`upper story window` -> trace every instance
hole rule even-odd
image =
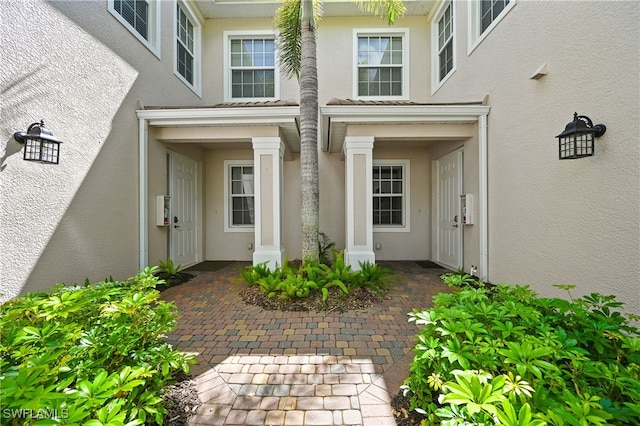
[[[253,231],[255,222],[254,199],[254,178],[253,163],[250,161],[234,161],[230,160],[225,162],[225,191],[226,195],[225,200],[225,231],[230,232],[242,232]]]
[[[409,160],[376,160],[373,165],[373,225],[375,230],[382,231],[409,231],[408,216]]]
[[[455,64],[454,60],[455,56],[454,43],[454,26],[453,3],[449,2],[444,4],[437,14],[432,22],[432,30],[433,50],[438,54],[433,56],[432,77],[432,94],[443,83],[446,78],[452,74]]]
[[[279,81],[276,64],[275,47],[275,42],[273,34],[235,34],[227,31],[226,36],[227,42],[225,58],[226,62],[225,70],[226,74],[226,88],[225,97],[227,101],[238,100],[250,101],[255,100],[273,100],[279,96]]]
[[[201,24],[195,13],[186,2],[181,1],[176,3],[176,29],[175,72],[177,76],[195,92],[200,96],[200,55],[201,33]]]
[[[354,49],[356,56],[354,94],[355,98],[393,98],[397,99],[404,98],[408,92],[408,80],[407,76],[408,70],[407,56],[408,48],[408,37],[405,30],[399,29],[392,32],[377,33],[367,30],[357,30],[354,38],[356,45]]]
[[[108,11],[126,27],[146,46],[157,56],[160,57],[160,43],[159,30],[160,8],[157,0],[108,0]]]
[[[515,5],[516,0],[475,0],[469,2],[469,9],[470,23],[471,27],[469,33],[469,52],[470,54],[475,48],[486,36],[503,18]]]

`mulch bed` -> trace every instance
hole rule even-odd
[[[195,382],[188,376],[180,371],[176,377],[177,383],[164,387],[162,397],[163,401],[163,405],[168,411],[164,417],[164,424],[172,426],[187,426],[191,417],[195,415],[198,408],[201,404],[198,394],[195,388]]]
[[[410,411],[410,400],[409,396],[405,396],[402,391],[400,391],[391,398],[391,402],[392,412],[395,418],[396,424],[398,426],[411,426],[422,425],[424,420],[426,424],[427,417],[415,411]]]
[[[181,271],[176,274],[169,276],[161,272],[157,273],[156,276],[165,282],[163,283],[156,284],[156,289],[162,292],[163,291],[170,287],[176,286],[187,282],[196,276],[195,275],[187,272]]]
[[[259,288],[255,287],[248,287],[240,292],[241,299],[247,304],[259,306],[266,310],[295,311],[321,311],[328,312],[333,311],[340,312],[363,309],[372,307],[377,303],[389,298],[387,294],[380,295],[370,289],[362,288],[357,288],[348,294],[344,294],[336,287],[329,289],[329,295],[326,301],[322,301],[322,294],[318,292],[310,294],[308,297],[297,299],[290,299],[268,298]]]

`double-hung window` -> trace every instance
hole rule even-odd
[[[475,0],[469,2],[469,12],[471,28],[469,32],[469,53],[475,49],[475,48],[484,38],[513,7],[517,0]]]
[[[433,51],[437,53],[433,56],[432,77],[432,93],[453,73],[455,65],[454,30],[454,3],[450,1],[441,7],[431,24],[432,31]]]
[[[373,193],[373,222],[374,230],[399,231],[409,231],[408,216],[409,160],[374,160],[372,177],[373,181],[372,189]]]
[[[175,60],[175,72],[177,76],[195,92],[200,96],[200,55],[201,27],[200,22],[187,2],[180,1],[176,3],[176,26],[175,37],[176,41]]]
[[[273,34],[254,34],[244,35],[227,32],[227,50],[225,57],[227,64],[224,69],[227,74],[227,80],[225,97],[227,101],[248,101],[271,100],[276,99],[279,95],[278,73],[277,72],[275,50],[275,40]]]
[[[234,232],[253,231],[255,222],[254,197],[254,171],[252,162],[242,161],[225,161],[225,168],[226,172],[225,179],[226,206],[225,213],[225,230],[228,232]]]
[[[160,57],[160,44],[159,29],[160,7],[157,0],[108,0],[108,8],[109,12],[148,48],[157,56]]]
[[[366,30],[356,30],[354,39],[356,44],[354,50],[356,54],[356,62],[354,84],[354,97],[359,98],[385,98],[400,99],[405,97],[408,92],[408,57],[406,53],[408,49],[408,38],[406,30],[399,29],[391,32],[378,33]]]

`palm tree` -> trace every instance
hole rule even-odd
[[[321,4],[319,0],[282,0],[283,4],[279,8],[274,19],[278,30],[277,49],[280,67],[287,78],[298,78],[300,85],[300,134],[301,142],[302,254],[302,259],[318,261],[319,255],[318,239],[319,229],[319,183],[318,160],[318,87],[315,32],[316,24],[321,17]],[[405,12],[406,8],[402,0],[355,0],[362,9],[385,18],[390,26]]]

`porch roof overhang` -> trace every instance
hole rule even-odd
[[[436,140],[464,140],[474,135],[462,126],[450,126],[478,122],[479,117],[488,115],[490,107],[481,102],[449,104],[425,104],[410,102],[388,102],[341,100],[332,99],[327,105],[320,107],[320,125],[321,149],[326,152],[342,152],[346,136],[365,133],[378,139],[390,142],[402,140],[414,143],[425,143]]]
[[[292,102],[281,102],[253,104],[222,104],[206,107],[147,107],[137,111],[137,118],[146,121],[149,126],[170,129],[164,132],[166,142],[179,143],[193,143],[208,144],[215,146],[223,140],[227,144],[250,142],[252,136],[265,136],[265,128],[277,128],[277,134],[281,136],[288,150],[295,152],[300,152],[299,115],[299,106]],[[182,134],[174,129],[188,128]],[[212,127],[219,131],[211,131]],[[195,131],[199,128],[202,132]]]

